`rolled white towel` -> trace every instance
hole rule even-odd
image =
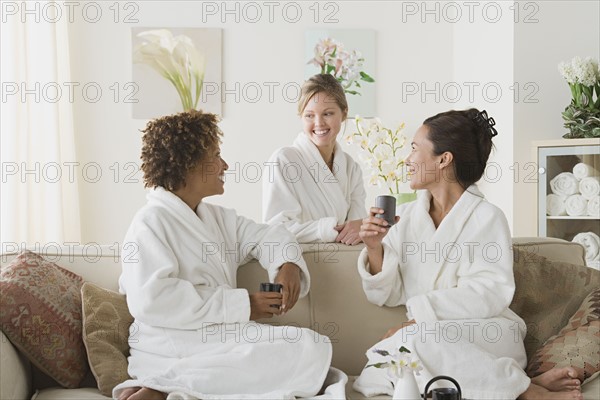
[[[587,266],[592,266],[600,260],[600,237],[593,232],[583,232],[578,234],[573,238],[572,242],[580,243],[585,249],[585,256]]]
[[[600,175],[598,171],[593,167],[587,164],[583,163],[577,163],[573,168],[573,174],[576,178],[576,179],[580,180],[584,178],[594,176],[598,176]]]
[[[592,216],[596,218],[600,218],[600,196],[598,196],[588,201],[587,210],[587,215]]]
[[[560,216],[567,215],[565,203],[566,197],[553,194],[548,194],[546,200],[546,211],[547,215],[552,216]]]
[[[569,216],[580,216],[587,215],[588,202],[581,194],[575,194],[570,196],[566,198],[565,205],[566,211]]]
[[[562,196],[569,196],[575,194],[579,192],[579,182],[572,173],[568,172],[563,172],[554,177],[550,182],[550,186],[553,193]]]
[[[596,197],[600,196],[600,178],[596,177],[584,177],[579,183],[579,191],[582,195],[582,196],[588,200],[590,200]]]

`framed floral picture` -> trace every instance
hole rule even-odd
[[[222,77],[222,28],[173,28],[147,27],[145,28],[132,28],[132,78],[137,90],[136,97],[138,103],[133,103],[132,116],[137,119],[148,119],[193,108],[222,115],[221,87]]]
[[[321,29],[306,31],[305,44],[305,56],[307,63],[305,70],[305,78],[320,73],[329,73],[334,75],[345,89],[349,105],[349,111],[348,115],[350,118],[357,114],[367,118],[376,116],[376,101],[375,90],[377,82],[376,71],[376,34],[374,30],[366,29]]]

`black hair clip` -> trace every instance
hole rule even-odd
[[[489,119],[486,110],[484,110],[480,112],[473,118],[476,123],[482,127],[489,129],[491,137],[495,137],[498,133],[496,129],[494,128],[495,124],[495,120],[489,116]]]

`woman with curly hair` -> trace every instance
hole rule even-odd
[[[124,240],[121,275],[119,281],[120,291],[126,295],[128,307],[134,319],[130,332],[129,380],[118,385],[112,395],[120,400],[163,399],[171,392],[181,392],[183,397],[266,397],[312,396],[318,393],[328,372],[332,354],[330,341],[309,329],[258,324],[252,321],[281,314],[293,308],[298,298],[307,294],[310,282],[308,270],[293,235],[281,227],[259,224],[238,215],[232,210],[205,203],[204,198],[224,192],[224,173],[229,166],[220,156],[220,132],[216,115],[195,111],[190,111],[149,121],[143,137],[142,162],[145,186],[150,188],[145,206],[135,215]],[[236,286],[237,268],[252,256],[268,271],[270,281],[283,285],[282,292],[249,292]]]
[[[268,165],[273,166],[274,173],[266,175],[263,184],[263,220],[270,224],[282,224],[295,235],[299,242],[338,242],[350,245],[361,243],[359,233],[361,221],[367,214],[365,207],[366,193],[363,184],[361,167],[351,157],[343,151],[336,140],[348,112],[348,106],[343,87],[331,74],[319,74],[310,78],[302,87],[298,110],[304,130],[299,133],[292,146],[281,148],[272,155]]]

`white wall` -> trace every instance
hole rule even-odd
[[[528,90],[524,90],[514,106],[514,162],[520,174],[514,176],[514,234],[520,236],[537,236],[537,219],[536,208],[537,178],[529,179],[537,161],[533,158],[531,142],[536,140],[559,139],[568,131],[564,128],[561,113],[570,102],[571,97],[569,87],[558,71],[558,64],[562,61],[570,61],[574,56],[600,58],[600,1],[545,1],[532,3],[540,7],[535,13],[536,22],[525,23],[522,17],[520,23],[515,24],[514,45],[514,70],[515,82],[519,82],[522,88],[526,83],[530,85]],[[522,16],[529,15],[536,10],[530,7]]]
[[[102,178],[97,182],[80,182],[82,242],[111,243],[121,241],[134,213],[145,201],[140,171],[128,183],[124,176],[132,171],[130,163],[139,164],[141,130],[147,121],[131,119],[130,105],[121,98],[115,103],[110,86],[117,81],[124,95],[123,85],[131,81],[131,27],[223,27],[223,79],[228,88],[255,82],[264,87],[263,95],[256,104],[228,94],[223,106],[224,118],[221,126],[224,132],[223,155],[235,172],[228,176],[225,195],[208,200],[237,209],[239,213],[260,221],[261,183],[252,181],[253,165],[261,165],[276,148],[290,144],[301,128],[295,106],[277,87],[271,102],[264,82],[300,83],[305,71],[304,30],[315,28],[369,28],[377,31],[377,70],[371,71],[377,82],[377,108],[379,117],[390,126],[405,120],[409,137],[425,118],[439,112],[475,106],[487,109],[497,121],[500,134],[495,141],[497,149],[492,160],[501,166],[503,174],[498,183],[481,185],[490,199],[502,208],[512,222],[514,211],[515,233],[523,213],[516,193],[513,211],[513,186],[506,169],[514,162],[523,159],[536,132],[561,132],[560,112],[568,100],[568,90],[564,91],[555,67],[558,61],[578,54],[597,56],[598,38],[597,3],[583,2],[572,8],[568,2],[539,2],[541,24],[532,26],[512,22],[511,2],[502,2],[503,15],[497,21],[491,9],[480,3],[469,19],[469,9],[464,2],[450,2],[459,6],[462,16],[457,22],[455,10],[443,2],[337,2],[336,23],[323,23],[325,16],[336,9],[321,4],[318,23],[314,22],[313,2],[297,2],[303,9],[298,23],[287,22],[282,15],[283,3],[275,9],[271,23],[264,7],[261,21],[253,24],[242,17],[237,23],[233,14],[203,15],[201,2],[138,2],[137,23],[115,23],[111,3],[102,4],[105,17],[93,25],[78,18],[71,26],[71,46],[73,81],[98,82],[104,91],[98,103],[75,102],[78,161],[83,165],[96,162],[102,167]],[[535,106],[535,121],[521,116],[533,108],[529,105],[515,105],[515,135],[511,130],[513,114],[510,87],[512,81],[540,81],[542,75],[557,88],[550,94],[553,107]],[[484,96],[481,87],[490,82],[498,83],[504,93],[496,102],[492,90]],[[442,88],[448,83],[457,84],[465,91],[460,99]],[[471,102],[463,82],[480,83]],[[367,201],[370,205],[381,189],[369,188]],[[408,94],[405,89],[417,85],[418,93]],[[587,26],[586,38],[581,38],[581,26]],[[120,19],[133,10],[121,9]],[[92,175],[94,164],[89,164],[88,173]],[[352,155],[354,150],[342,144]],[[221,2],[210,2],[220,8]],[[434,90],[424,94],[421,89]]]
[[[496,122],[496,128],[499,133],[493,140],[494,146],[485,173],[478,185],[488,200],[502,208],[512,229],[513,213],[512,204],[506,200],[513,197],[512,182],[507,172],[513,158],[512,106],[513,107],[511,88],[513,80],[513,48],[512,44],[513,28],[513,10],[515,5],[512,1],[486,2],[475,3],[469,14],[464,14],[460,22],[456,24],[454,32],[454,83],[461,89],[456,106],[457,110],[473,107],[486,111]],[[470,12],[465,6],[463,12]],[[448,8],[448,15],[452,8]]]
[[[102,165],[102,180],[93,183],[81,181],[82,242],[110,243],[121,240],[134,213],[145,202],[140,173],[135,175],[132,183],[125,182],[125,163],[132,162],[138,163],[141,143],[139,131],[147,121],[131,119],[129,103],[115,102],[108,87],[116,81],[122,86],[131,80],[131,65],[130,30],[132,26],[165,27],[223,27],[223,78],[228,88],[255,82],[263,86],[265,82],[278,82],[282,86],[289,82],[301,82],[307,60],[303,52],[305,30],[313,28],[368,28],[377,30],[377,70],[372,72],[377,81],[377,114],[390,125],[402,121],[407,121],[407,132],[411,135],[423,119],[435,113],[449,109],[447,104],[421,103],[418,94],[402,99],[403,82],[448,81],[452,79],[452,24],[421,23],[419,15],[408,16],[401,24],[402,5],[395,2],[341,2],[335,17],[340,21],[334,24],[314,23],[314,13],[309,8],[313,3],[301,3],[303,16],[297,24],[287,23],[277,9],[272,23],[265,17],[262,23],[234,22],[235,15],[227,15],[223,24],[219,15],[207,17],[206,23],[202,23],[202,5],[190,2],[143,2],[136,16],[140,22],[136,24],[113,23],[108,3],[104,10],[111,18],[92,25],[79,20],[72,25],[73,80],[84,82],[98,82],[106,93],[99,103],[91,104],[80,102],[75,104],[78,161],[83,165],[94,162]],[[276,148],[290,144],[302,127],[296,113],[296,104],[287,100],[280,90],[276,89],[273,101],[269,99],[266,87],[260,102],[253,103],[228,95],[223,108],[224,116],[221,126],[225,134],[222,151],[232,170],[248,172],[246,180],[242,174],[229,174],[224,196],[214,197],[209,201],[236,208],[241,214],[260,220],[261,184],[251,182],[252,163],[262,164]],[[371,188],[368,202],[372,202],[379,189]],[[320,21],[334,9],[321,9]],[[115,177],[115,163],[119,163],[119,177]],[[449,67],[440,69],[440,63]]]

